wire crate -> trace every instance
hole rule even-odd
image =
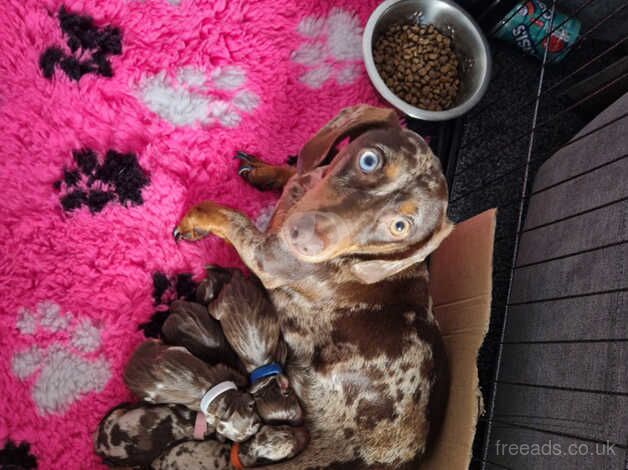
[[[450,217],[459,222],[491,207],[498,207],[493,280],[493,298],[490,327],[477,362],[486,412],[478,424],[471,468],[523,470],[585,468],[628,469],[628,307],[623,301],[628,285],[628,275],[623,271],[628,263],[628,182],[624,178],[628,170],[628,136],[628,102],[609,115],[587,123],[628,91],[628,2],[624,0],[547,1],[531,20],[549,14],[552,33],[562,26],[558,11],[581,21],[581,32],[564,60],[556,64],[525,55],[512,45],[490,38],[495,66],[491,85],[482,102],[464,118],[431,129],[436,136],[435,150],[443,158],[450,187]],[[512,9],[514,2],[461,1],[490,36]],[[592,455],[524,456],[518,447],[519,455],[500,455],[496,443],[558,444],[551,452],[569,453],[571,443]],[[533,276],[549,276],[564,275],[562,291],[552,291],[553,285],[523,293],[517,284]],[[560,177],[560,170],[581,145],[595,143],[594,150],[583,164]],[[534,183],[538,170],[554,154],[559,158],[548,171],[556,173],[551,181]],[[549,243],[544,237],[555,236],[570,226],[579,234]],[[587,230],[587,220],[609,220],[607,228]],[[541,220],[527,211],[531,202],[535,213],[545,210],[553,213]],[[615,187],[592,191],[586,185],[597,180],[596,185],[611,184]],[[572,200],[554,196],[567,190],[577,195]],[[590,197],[580,196],[578,191],[591,191]],[[599,262],[610,268],[596,271]],[[535,243],[545,249],[529,249]],[[409,123],[422,132],[421,124]]]

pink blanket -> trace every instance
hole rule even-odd
[[[131,351],[145,336],[138,328],[155,311],[152,276],[159,271],[171,276],[186,272],[200,278],[204,264],[238,265],[237,254],[222,242],[212,238],[196,244],[175,244],[171,235],[174,223],[190,205],[208,198],[238,208],[262,224],[277,195],[254,190],[237,177],[233,153],[240,148],[272,162],[282,162],[342,107],[360,102],[377,102],[361,61],[361,31],[376,0],[308,1],[262,0],[60,0],[7,0],[0,16],[0,209],[2,249],[0,259],[0,449],[9,442],[27,442],[41,469],[98,468],[100,464],[92,452],[92,434],[106,410],[129,397],[120,374]]]

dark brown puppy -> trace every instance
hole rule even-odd
[[[229,241],[266,288],[277,312],[284,339],[289,348],[288,376],[306,410],[306,424],[312,439],[306,450],[292,461],[271,467],[276,470],[319,468],[386,469],[416,468],[440,424],[446,401],[448,387],[447,363],[437,322],[432,315],[425,259],[453,229],[447,217],[447,186],[440,163],[420,136],[399,126],[396,114],[391,110],[357,106],[343,110],[301,149],[296,174],[288,180],[266,232],[261,233],[250,220],[237,211],[206,201],[191,208],[173,231],[176,238],[195,240],[212,233]],[[353,140],[330,160],[337,143],[348,135]]]
[[[151,403],[184,405],[192,410],[203,412],[209,428],[215,429],[216,433],[236,442],[244,441],[253,435],[260,428],[260,419],[255,411],[254,400],[250,394],[231,389],[217,395],[205,408],[203,404],[204,395],[218,385],[229,382],[240,388],[246,386],[246,379],[236,371],[222,364],[209,366],[182,347],[167,346],[158,341],[150,340],[141,344],[133,354],[124,372],[124,380],[131,391],[139,398]]]
[[[170,308],[170,313],[163,325],[161,331],[163,339],[167,344],[175,346],[183,346],[195,356],[210,365],[224,364],[245,375],[246,371],[238,357],[233,350],[223,332],[220,323],[209,315],[207,306],[197,303],[178,300],[173,303]]]

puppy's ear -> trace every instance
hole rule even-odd
[[[421,262],[431,253],[436,250],[440,244],[451,232],[454,226],[446,217],[439,229],[434,232],[427,242],[411,255],[405,258],[396,260],[373,260],[360,262],[353,265],[351,269],[354,275],[360,279],[360,281],[366,284],[372,284],[383,280],[406,269],[412,265]]]
[[[299,174],[307,173],[322,164],[336,144],[346,137],[353,139],[367,130],[378,127],[400,127],[399,118],[393,109],[379,108],[366,105],[357,105],[352,107],[345,108],[306,143],[299,153],[297,164],[297,170]]]

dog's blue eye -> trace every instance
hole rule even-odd
[[[361,170],[365,173],[370,173],[376,169],[379,165],[380,161],[379,155],[372,151],[368,150],[361,154],[359,161],[359,165]]]
[[[397,221],[396,223],[395,221],[394,227],[397,232],[401,233],[405,230],[406,226],[406,223],[403,221]]]

